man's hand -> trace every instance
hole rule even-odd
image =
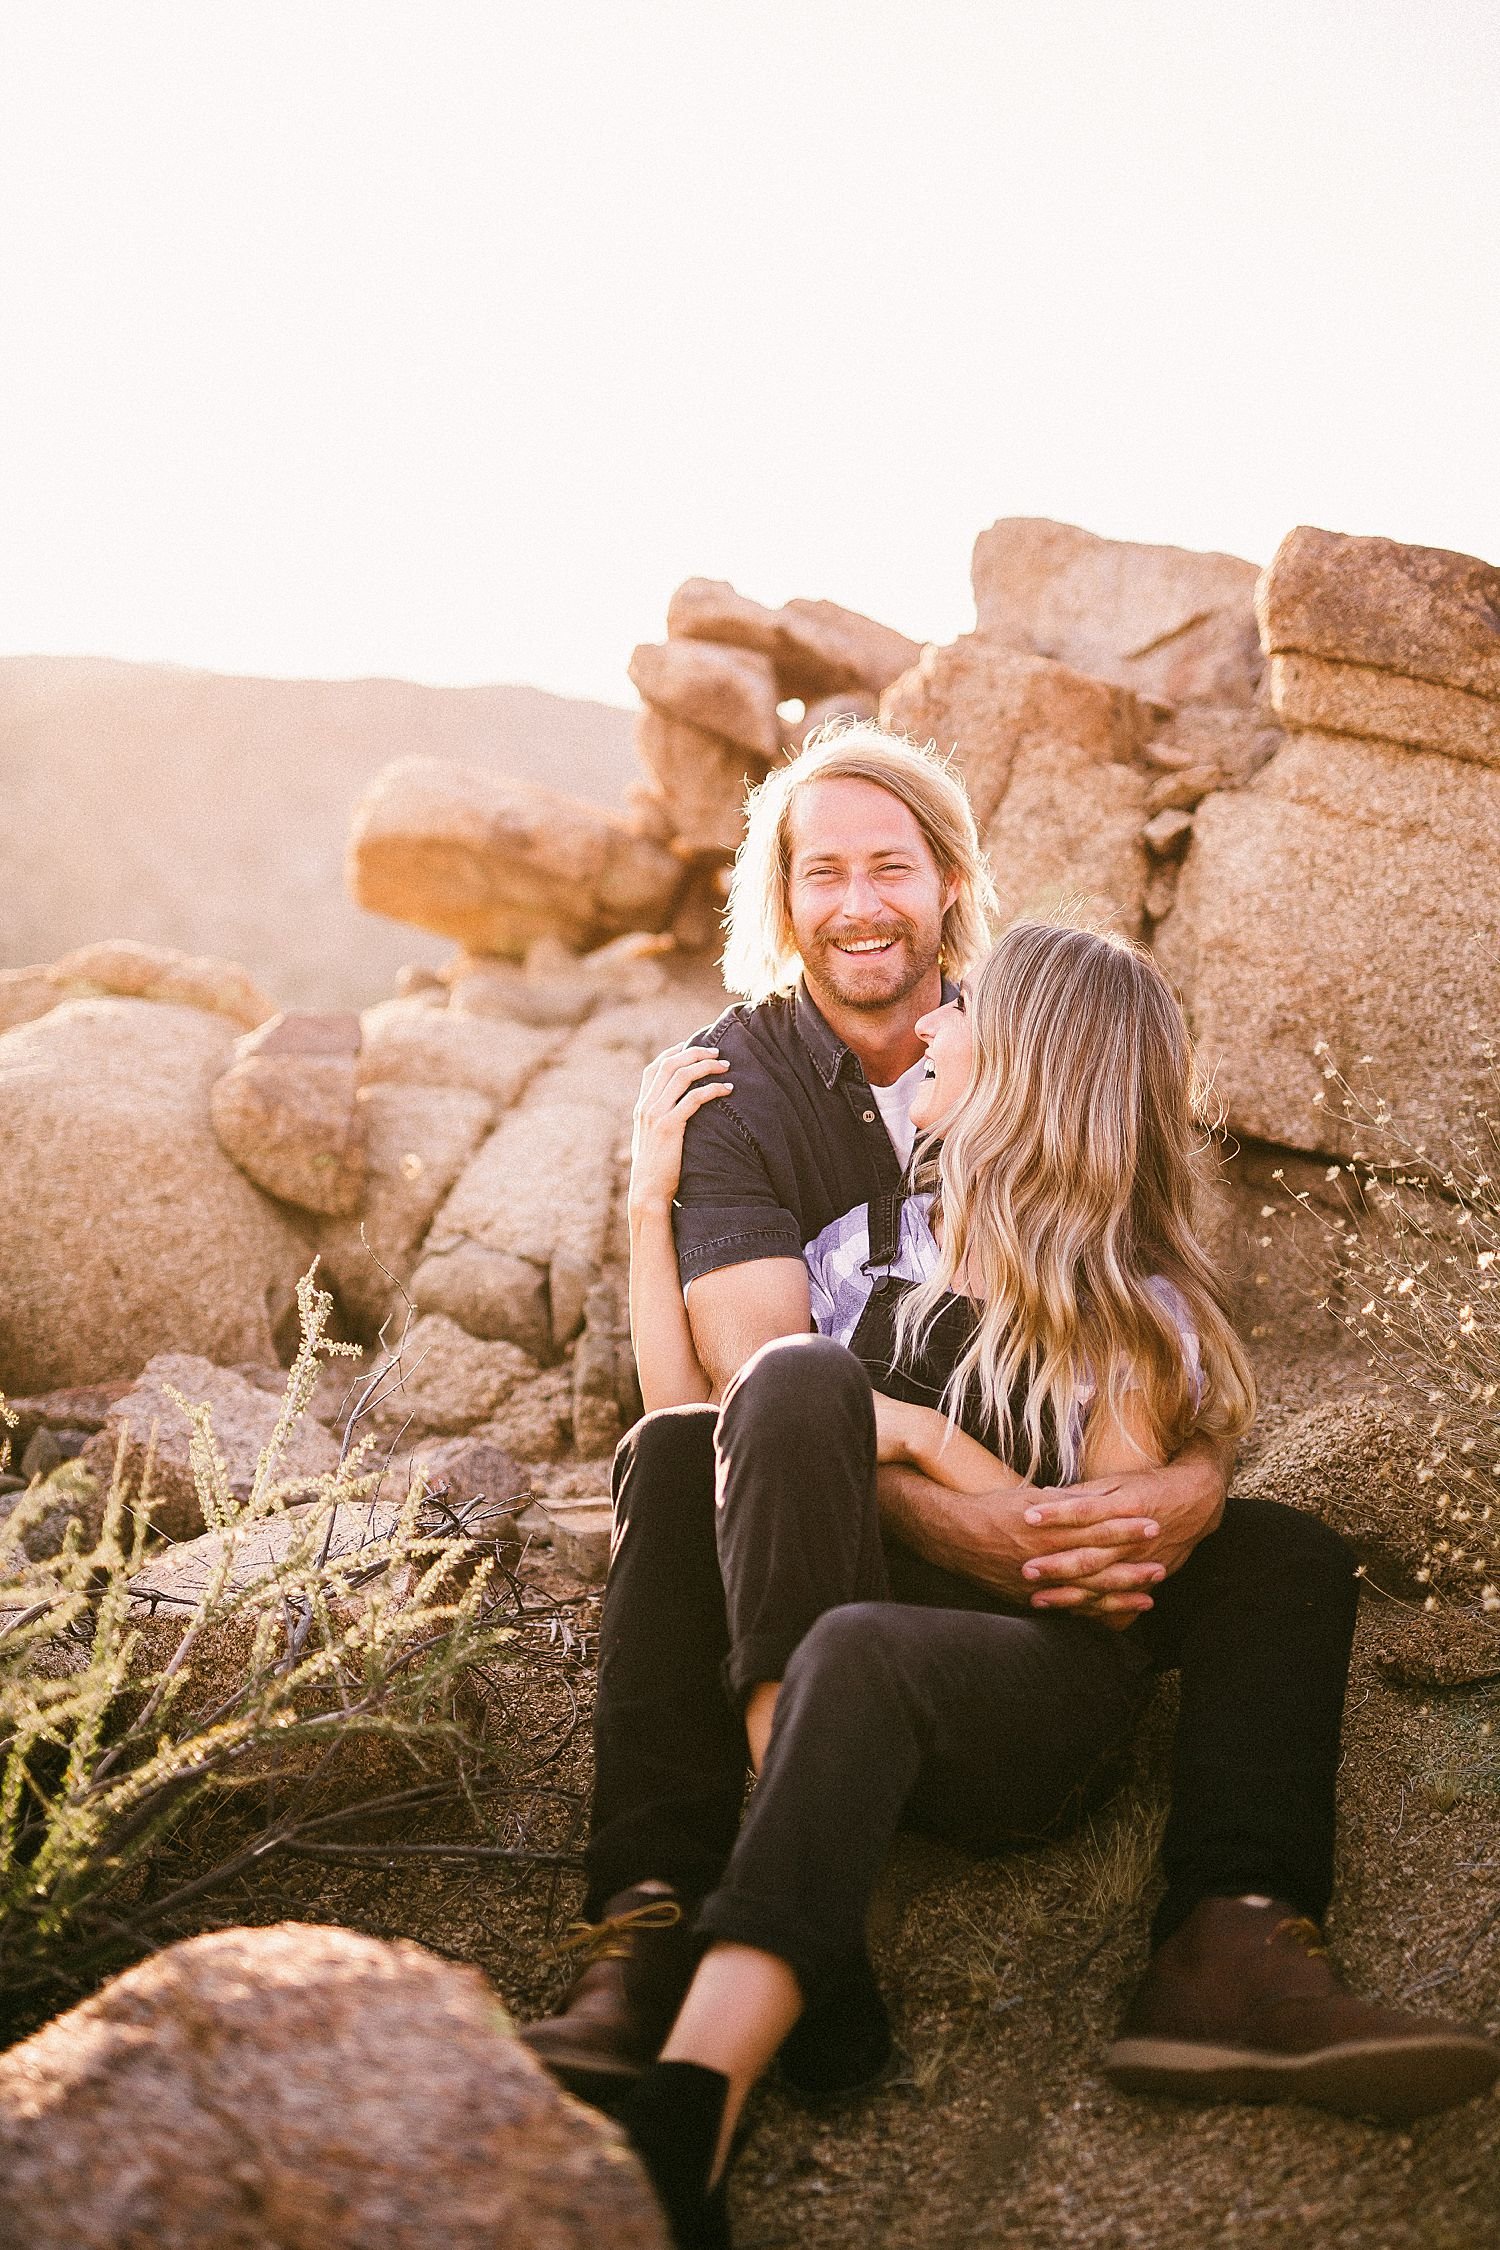
[[[927,1559],[1017,1603],[1074,1608],[1124,1625],[1152,1603],[1147,1589],[1165,1575],[1162,1564],[1151,1557],[1150,1547],[1158,1528],[1154,1518],[1126,1514],[1113,1498],[1094,1500],[1087,1509],[1088,1545],[1066,1552],[1059,1551],[1057,1526],[1028,1522],[1029,1507],[1040,1496],[1025,1485],[970,1494],[939,1484],[915,1468],[892,1464],[879,1469],[879,1495],[882,1517],[898,1538]],[[1045,1580],[1036,1575],[1043,1560],[1050,1566]]]
[[[1196,1438],[1166,1467],[1103,1476],[1063,1489],[1036,1492],[1025,1510],[1026,1524],[1052,1543],[1047,1552],[1038,1551],[1026,1567],[1033,1607],[1093,1611],[1107,1576],[1126,1563],[1153,1564],[1158,1581],[1180,1569],[1201,1539],[1216,1529],[1221,1518],[1232,1456],[1230,1449],[1206,1438]],[[1152,1522],[1153,1531],[1133,1542],[1118,1539],[1119,1526],[1132,1520]]]

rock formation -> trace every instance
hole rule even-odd
[[[1308,1150],[1346,1153],[1352,1142],[1332,1072],[1381,1096],[1440,1164],[1462,1143],[1491,1087],[1488,1051],[1500,1005],[1495,900],[1500,884],[1500,572],[1464,556],[1300,528],[1287,538],[1258,585],[1257,608],[1272,666],[1272,696],[1286,740],[1243,793],[1210,795],[1199,808],[1174,914],[1158,941],[1164,962],[1181,985],[1234,1130]]]
[[[1252,607],[1256,567],[1231,557],[1105,540],[1070,526],[1029,519],[1004,519],[979,536],[972,565],[978,627],[949,646],[927,648],[916,665],[886,690],[879,711],[885,724],[951,753],[970,791],[1005,917],[1077,902],[1131,936],[1143,936],[1170,911],[1194,808],[1211,790],[1240,786],[1269,756],[1278,738],[1258,705],[1261,665]]]
[[[569,1453],[598,1461],[638,1409],[625,1326],[623,1168],[638,1074],[655,1051],[713,1018],[723,998],[708,962],[726,863],[741,834],[744,790],[827,714],[869,714],[951,753],[967,783],[1007,915],[1079,899],[1152,944],[1181,989],[1236,1137],[1223,1261],[1248,1332],[1302,1334],[1304,1311],[1262,1268],[1258,1212],[1289,1165],[1306,1193],[1324,1198],[1317,1161],[1347,1145],[1324,1071],[1368,1066],[1383,1093],[1440,1148],[1477,1102],[1500,988],[1490,936],[1500,855],[1500,780],[1490,738],[1500,705],[1496,572],[1467,558],[1299,529],[1262,576],[1237,559],[1100,539],[1071,527],[1013,518],[981,534],[974,555],[976,630],[929,649],[828,602],[766,607],[713,580],[688,580],[670,601],[665,641],[635,652],[643,776],[625,812],[420,759],[386,769],[357,815],[348,865],[360,898],[460,941],[446,966],[414,968],[362,1015],[279,1014],[233,965],[108,945],[0,979],[0,1083],[11,1073],[20,1194],[0,1221],[14,1291],[0,1380],[32,1391],[138,1373],[155,1352],[195,1350],[227,1366],[266,1365],[287,1347],[291,1284],[315,1251],[348,1333],[367,1345],[407,1327],[404,1377],[378,1415],[388,1443],[495,1442],[533,1470]],[[135,1411],[123,1405],[86,1450],[95,1466]]]

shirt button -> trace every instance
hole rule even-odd
[[[867,1124],[875,1122],[875,1110],[868,1109],[861,1114],[863,1114],[863,1121]]]

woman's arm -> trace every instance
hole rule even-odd
[[[712,1049],[694,1047],[669,1048],[646,1069],[634,1115],[628,1206],[630,1241],[630,1331],[644,1406],[648,1412],[671,1406],[707,1402],[712,1388],[694,1350],[679,1274],[671,1217],[672,1201],[680,1178],[683,1136],[687,1120],[708,1101],[733,1091],[731,1085],[710,1075],[729,1068]]]
[[[933,1482],[958,1492],[975,1494],[1020,1488],[1027,1481],[937,1410],[892,1399],[876,1391],[877,1459],[882,1464],[900,1463],[921,1469]]]
[[[1130,1388],[1114,1405],[1102,1400],[1087,1414],[1080,1482],[1084,1482],[1114,1474],[1136,1474],[1164,1467],[1167,1458],[1146,1411],[1143,1391]]]

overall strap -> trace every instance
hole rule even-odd
[[[871,1198],[867,1206],[867,1226],[869,1253],[863,1269],[868,1274],[878,1269],[888,1270],[896,1261],[900,1250],[901,1216],[904,1194],[901,1189],[884,1192]]]

